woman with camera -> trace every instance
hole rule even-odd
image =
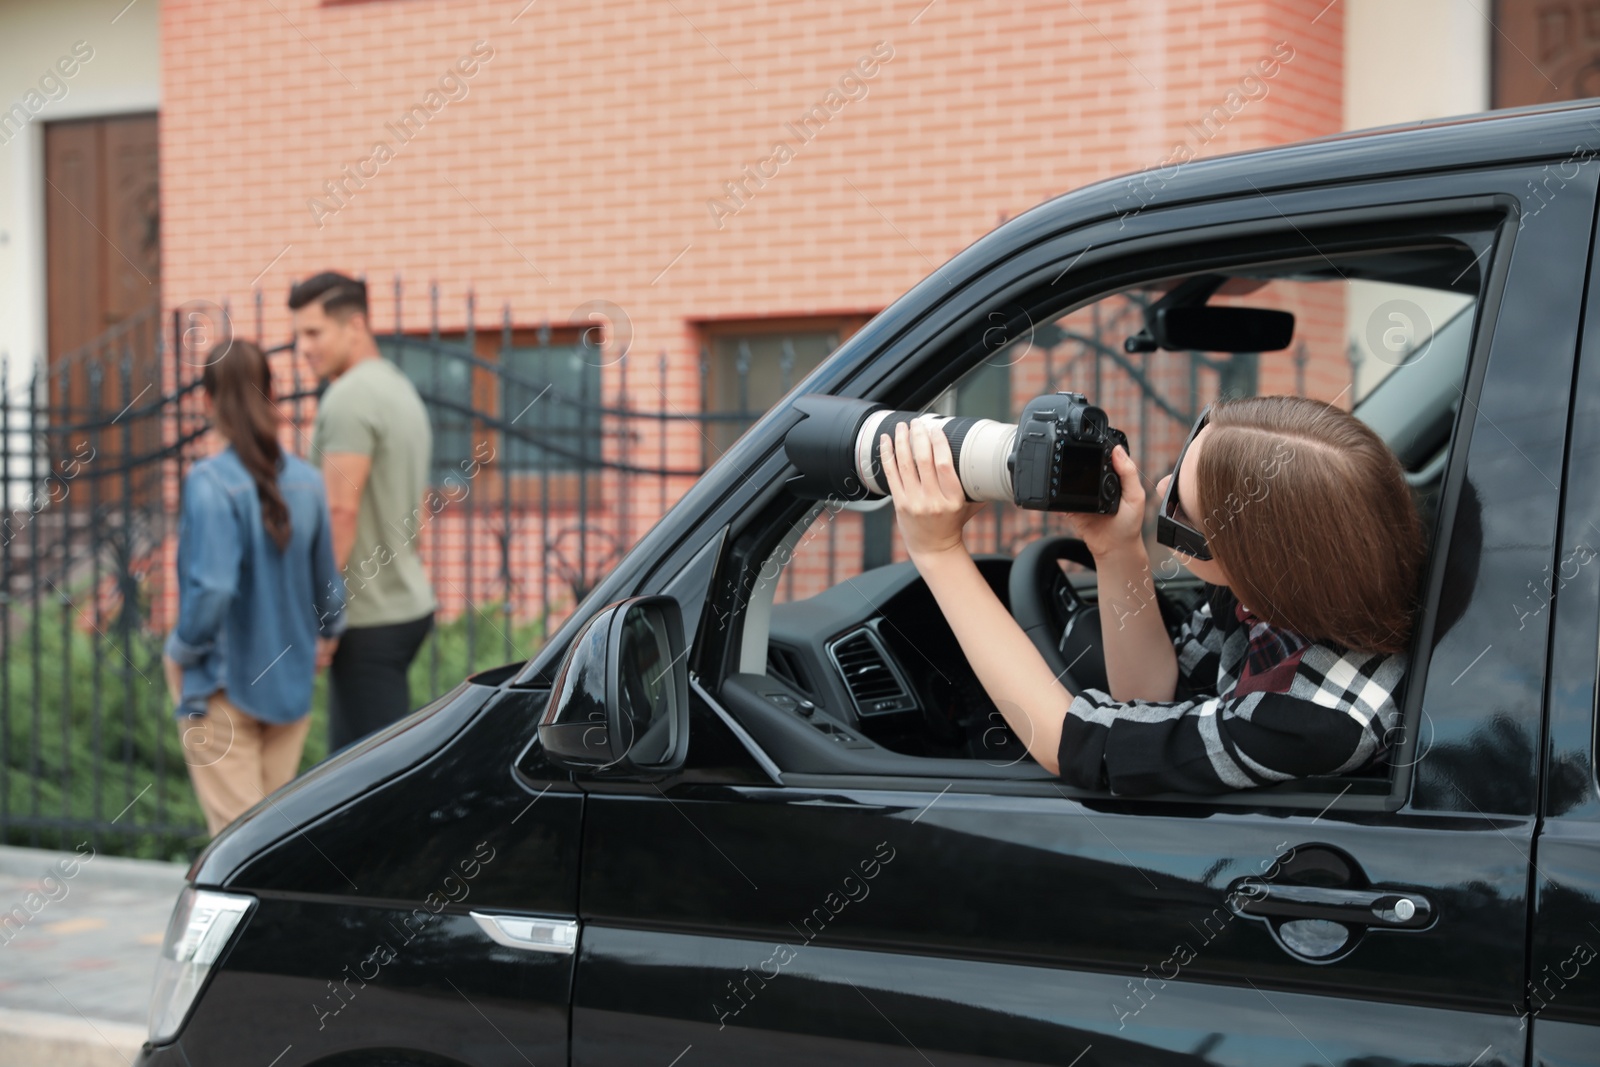
[[[1073,513],[1072,522],[1095,558],[1109,694],[1092,688],[1069,693],[981,575],[963,543],[962,526],[985,505],[967,502],[945,436],[917,420],[880,437],[880,451],[902,538],[990,698],[1039,764],[1075,786],[1126,795],[1166,792],[1214,793],[1312,776],[1351,773],[1382,754],[1399,717],[1394,695],[1404,673],[1425,549],[1420,519],[1395,455],[1373,431],[1351,415],[1319,400],[1274,396],[1221,400],[1202,412],[1171,473],[1158,484],[1158,537],[1209,590],[1174,640],[1152,602],[1153,578],[1142,534],[1145,496],[1136,466],[1121,445],[1112,454],[1123,492],[1114,514]]]

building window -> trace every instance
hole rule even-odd
[[[436,482],[448,473],[465,469],[462,463],[470,463],[473,449],[473,373],[472,354],[460,336],[435,341],[428,338],[390,335],[376,338],[380,353],[405,373],[424,400],[433,433],[432,480]]]
[[[549,330],[519,329],[507,336],[503,331],[478,332],[470,343],[460,331],[434,339],[427,335],[387,335],[376,338],[380,353],[405,373],[425,402],[433,433],[433,479],[436,483],[452,472],[488,466],[508,475],[559,475],[548,490],[559,503],[576,490],[573,475],[580,471],[597,472],[602,461],[601,392],[601,360],[594,350],[577,343],[576,330],[561,332],[573,335],[553,342]],[[512,485],[514,497],[542,491]]]
[[[1001,422],[1016,422],[1011,387],[1011,369],[1008,361],[984,365],[967,374],[953,386],[954,402],[952,414],[959,416],[991,419]]]
[[[733,444],[744,431],[838,347],[839,343],[860,325],[857,321],[826,320],[795,323],[788,326],[708,327],[706,358],[703,368],[703,409],[708,414],[702,460],[708,467]]]
[[[602,460],[600,356],[596,349],[570,345],[527,345],[506,349],[499,355],[504,371],[503,387],[504,461],[510,471],[537,473],[544,470],[560,471],[597,468]]]

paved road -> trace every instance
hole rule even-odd
[[[184,882],[185,865],[89,854],[87,845],[78,854],[0,846],[0,1064],[22,1061],[6,1056],[8,1031],[15,1051],[22,1035],[58,1019],[61,1031],[100,1032],[104,1051],[124,1047],[129,1034],[143,1030],[152,978],[171,908]]]

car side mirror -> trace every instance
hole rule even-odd
[[[671,596],[632,597],[606,607],[591,618],[577,634],[561,666],[549,703],[538,727],[539,740],[551,761],[563,768],[613,776],[669,772],[683,766],[688,740],[688,672],[681,607]]]

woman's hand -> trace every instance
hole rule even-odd
[[[897,425],[893,441],[887,434],[880,435],[880,457],[903,540],[912,559],[965,548],[961,533],[966,522],[984,507],[984,503],[967,501],[954,466],[951,450],[942,430],[932,434],[922,419]]]
[[[1142,535],[1145,495],[1137,467],[1120,444],[1113,449],[1112,464],[1121,481],[1121,496],[1118,510],[1111,514],[1070,512],[1070,520],[1077,534],[1096,558],[1117,554],[1142,545]]]

